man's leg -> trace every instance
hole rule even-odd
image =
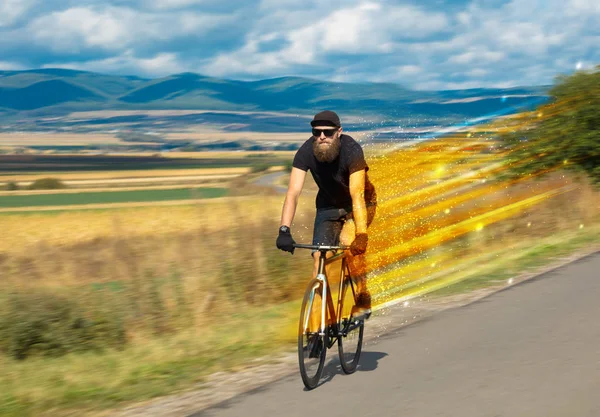
[[[318,209],[315,220],[312,245],[335,245],[337,237],[340,232],[342,223],[339,214],[337,210],[327,210],[319,211]],[[321,315],[316,313],[321,311],[321,303],[319,302],[313,306],[310,322],[310,329],[318,329],[320,326],[320,319]],[[313,278],[317,277],[320,256],[320,252],[317,251],[312,254],[314,262],[313,265]],[[332,278],[329,274],[329,269],[327,269],[328,278]],[[328,252],[327,257],[330,257],[332,254]],[[321,301],[326,302],[326,300]]]
[[[370,315],[371,307],[371,298],[370,293],[367,287],[367,277],[366,279],[367,265],[366,256],[364,254],[355,256],[349,255],[347,258],[348,265],[352,279],[357,285],[357,306],[360,310],[367,311]],[[356,235],[356,227],[352,218],[345,223],[340,236],[340,242],[344,245],[349,246],[353,241]],[[375,205],[367,206],[367,226],[369,226],[373,220],[375,215],[376,209]]]

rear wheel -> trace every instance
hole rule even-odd
[[[340,331],[343,333],[338,342],[338,347],[341,366],[345,373],[350,374],[356,371],[362,348],[362,344],[364,328],[364,319],[352,319],[351,314],[356,302],[356,287],[350,278],[347,276],[343,285],[340,309],[341,313],[340,320]]]
[[[305,293],[302,305],[299,323],[298,340],[298,349],[300,373],[304,384],[308,389],[312,389],[317,386],[322,374],[327,350],[327,335],[319,335],[319,330],[321,322],[322,308],[322,283],[314,278],[309,284]]]

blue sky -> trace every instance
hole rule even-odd
[[[476,0],[472,1],[450,0],[399,1],[385,0],[169,0],[0,0],[0,70],[57,67],[150,77],[158,77],[181,72],[194,72],[219,77],[248,80],[292,75],[347,82],[393,82],[415,89],[445,89],[550,84],[556,75],[600,65],[600,0]]]

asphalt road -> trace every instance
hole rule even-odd
[[[382,416],[539,417],[600,416],[600,254],[596,253],[532,280],[508,288],[467,306],[450,310],[415,323],[366,346],[357,373],[344,376],[337,360],[337,346],[328,352],[329,362],[326,367],[322,384],[314,390],[306,392],[298,374],[288,376],[263,387],[192,415],[196,417],[213,416]]]
[[[275,172],[269,173],[261,176],[255,180],[255,184],[260,186],[271,187],[280,193],[286,193],[288,188],[277,184],[278,179],[288,173],[281,171],[277,171]]]

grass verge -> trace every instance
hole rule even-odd
[[[465,271],[453,284],[428,294],[434,297],[440,297],[467,292],[494,285],[521,274],[535,271],[540,268],[548,265],[559,258],[572,255],[582,250],[600,245],[600,225],[595,225],[577,232],[565,232],[532,242],[525,242],[514,248],[505,249],[487,254],[471,261],[469,265],[463,265],[461,269]]]
[[[52,359],[35,359],[19,362],[0,357],[0,384],[3,388],[0,394],[0,415],[9,417],[82,415],[130,402],[141,401],[179,391],[196,388],[208,374],[220,371],[233,371],[247,367],[251,361],[253,365],[264,363],[259,358],[267,362],[272,355],[292,346],[296,336],[295,329],[300,302],[290,302],[282,305],[266,309],[255,309],[231,315],[219,323],[199,327],[194,331],[183,332],[171,337],[158,338],[137,343],[122,351],[106,351],[100,354],[74,354]]]

